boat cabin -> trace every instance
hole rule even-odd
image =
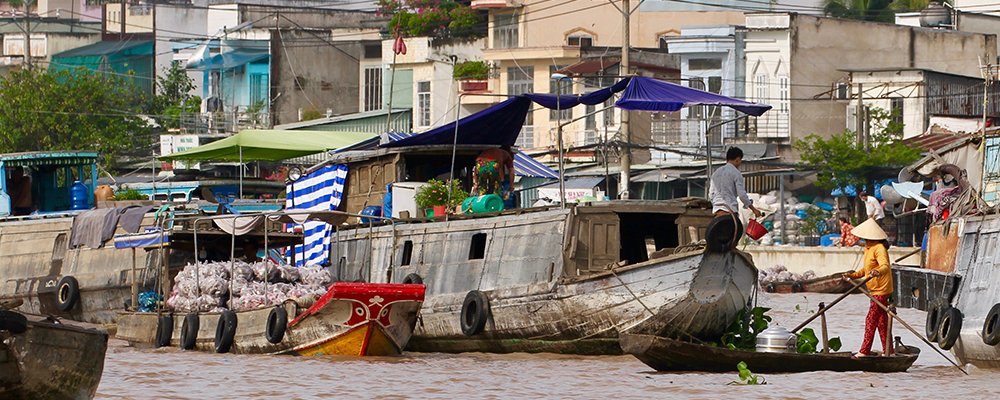
[[[25,215],[35,212],[46,213],[84,209],[90,208],[94,203],[94,195],[97,172],[96,161],[99,153],[90,151],[39,151],[32,152],[0,154],[0,168],[3,172],[0,176],[0,216]],[[72,196],[73,187],[76,182],[81,182],[87,190],[78,189],[78,196]]]

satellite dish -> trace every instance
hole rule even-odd
[[[903,202],[905,198],[899,194],[891,185],[883,185],[880,189],[881,196],[888,206],[894,206]]]

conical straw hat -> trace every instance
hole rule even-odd
[[[850,231],[851,233],[859,238],[867,240],[887,240],[887,235],[884,231],[878,224],[875,219],[870,218]]]

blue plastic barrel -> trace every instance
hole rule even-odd
[[[72,210],[83,210],[90,209],[89,194],[89,188],[80,181],[76,181],[71,187],[70,192],[70,203]]]
[[[383,197],[382,214],[387,217],[392,217],[392,183],[386,185],[386,193]]]

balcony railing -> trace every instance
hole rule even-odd
[[[263,112],[254,113],[242,112],[215,112],[207,113],[185,113],[180,115],[179,127],[184,131],[191,133],[236,133],[245,129],[266,129],[270,128],[270,117],[269,113]]]

